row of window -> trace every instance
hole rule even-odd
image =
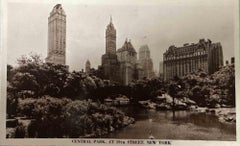
[[[169,60],[172,60],[186,58],[200,56],[205,55],[208,53],[205,51],[201,51],[203,52],[196,52],[192,54],[188,54],[180,56],[176,56],[164,57],[164,61],[167,60],[165,61]]]
[[[207,60],[207,59],[205,56],[204,58],[190,59],[181,61],[169,62],[164,63],[164,64],[169,65],[174,64],[172,65],[179,64],[185,64],[189,63],[196,64],[198,62],[202,63],[200,62],[206,62]]]
[[[65,55],[65,51],[53,50],[52,50],[50,54],[58,54]]]
[[[173,66],[169,67],[171,66],[169,66],[165,68],[164,73],[166,76],[166,78],[170,78],[177,74],[177,75],[181,75],[180,76],[190,72],[194,71],[199,68],[206,69],[207,69],[206,66],[207,68],[207,64],[205,61],[204,63],[192,65],[188,64]]]

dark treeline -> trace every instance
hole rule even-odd
[[[159,79],[155,79],[149,80],[146,79],[133,82],[128,86],[123,86],[116,84],[110,84],[110,82],[106,80],[101,79],[94,74],[88,75],[83,72],[69,71],[67,66],[61,65],[56,65],[48,63],[44,63],[38,55],[32,55],[28,56],[24,56],[18,60],[18,67],[7,66],[8,94],[8,111],[10,116],[15,111],[17,106],[18,99],[35,98],[40,98],[45,95],[58,98],[62,98],[66,97],[72,100],[76,100],[91,99],[95,101],[102,101],[108,97],[113,97],[119,94],[125,95],[132,99],[141,100],[146,100],[149,98],[156,96],[156,90],[163,88],[163,81]]]
[[[196,102],[198,106],[217,107],[235,106],[235,76],[234,65],[229,65],[221,67],[218,71],[211,75],[209,75],[200,70],[194,73],[191,73],[180,78],[176,76],[173,80],[165,81],[159,78],[145,79],[134,81],[127,86],[123,86],[116,84],[111,84],[109,81],[101,79],[97,72],[89,75],[83,72],[70,72],[67,66],[61,65],[56,65],[43,62],[39,55],[32,55],[28,56],[22,56],[18,61],[18,66],[14,67],[7,65],[7,114],[9,118],[17,116],[26,116],[35,119],[37,124],[31,124],[29,133],[32,126],[35,131],[35,135],[33,131],[33,137],[45,137],[43,135],[50,137],[61,137],[65,136],[70,137],[87,136],[87,135],[99,137],[103,134],[107,133],[113,129],[117,129],[125,126],[134,121],[118,110],[102,104],[104,99],[109,98],[114,98],[121,95],[127,96],[134,104],[141,100],[149,100],[166,93],[175,98],[182,98],[186,97]],[[66,127],[69,121],[73,127]],[[44,126],[53,128],[45,130]],[[66,131],[60,131],[55,129],[63,129]],[[36,128],[38,132],[36,136]],[[87,127],[85,130],[83,127]],[[57,133],[61,133],[59,136]]]
[[[31,119],[32,119],[30,125],[26,128],[28,133],[28,137],[32,138],[37,137],[41,138],[66,137],[76,138],[81,137],[100,137],[118,129],[120,129],[134,122],[134,119],[127,116],[122,112],[114,107],[110,107],[100,103],[89,101],[81,100],[83,101],[77,100],[73,101],[67,98],[55,98],[47,96],[42,97],[37,99],[31,98],[27,98],[19,101],[19,113],[26,116]],[[16,137],[20,137],[19,135]]]
[[[55,137],[100,137],[110,132],[124,127],[134,122],[134,119],[125,115],[124,113],[117,109],[103,104],[98,100],[93,101],[92,95],[97,90],[107,86],[112,87],[110,83],[99,78],[93,75],[88,75],[82,72],[75,72],[77,71],[70,72],[67,66],[61,65],[56,65],[48,63],[44,63],[38,55],[32,55],[28,56],[23,56],[18,61],[18,66],[14,67],[7,65],[7,114],[8,118],[25,117],[31,120],[30,124],[25,128],[23,124],[19,123],[15,129],[15,134],[8,134],[8,137],[12,137],[19,138],[28,136],[29,137],[40,137],[44,138]]]
[[[235,105],[235,76],[234,65],[223,66],[220,70],[211,75],[209,75],[200,70],[194,73],[191,73],[180,78],[176,76],[175,78],[166,82],[159,78],[145,79],[134,81],[129,86],[123,86],[115,84],[110,84],[109,81],[101,79],[94,74],[88,75],[83,72],[69,71],[67,66],[44,63],[38,55],[31,55],[27,57],[24,56],[18,60],[18,67],[7,66],[8,94],[8,112],[10,114],[16,110],[17,104],[18,98],[24,99],[25,98],[39,98],[45,95],[47,95],[58,98],[66,97],[72,100],[76,100],[91,99],[95,101],[102,101],[106,98],[110,97],[114,97],[120,94],[125,95],[134,101],[145,100],[151,99],[157,96],[161,96],[163,93],[167,93],[175,98],[181,98],[186,97],[191,99],[201,106],[205,106],[214,107],[216,104]]]

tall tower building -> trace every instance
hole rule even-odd
[[[116,30],[112,22],[112,18],[110,16],[110,22],[107,26],[105,36],[106,34],[106,51],[104,55],[102,55],[102,63],[103,75],[105,79],[109,79],[112,82],[119,82],[119,63],[117,59],[116,50]]]
[[[120,62],[120,83],[124,85],[127,85],[134,80],[137,80],[139,77],[141,73],[140,69],[137,63],[137,53],[130,40],[129,41],[127,38],[122,47],[117,50],[118,61]]]
[[[159,76],[162,80],[163,78],[163,61],[160,61],[159,66]]]
[[[106,54],[116,54],[116,29],[115,29],[113,24],[112,21],[112,17],[110,17],[110,22],[107,27],[106,32]]]
[[[150,56],[150,50],[148,46],[149,45],[144,45],[140,47],[139,52],[139,63],[142,65],[143,69],[143,77],[150,78],[152,78],[154,75],[153,68],[153,64],[152,60]]]
[[[116,51],[116,30],[113,24],[111,16],[110,18],[110,22],[107,26],[105,34],[106,36],[106,43],[105,54],[102,55],[102,64],[100,68],[102,74],[102,78],[106,79],[110,81],[110,83],[117,84],[127,85],[134,80],[141,79],[142,79],[142,75],[143,73],[141,65],[138,63],[137,58],[137,53],[134,48],[130,40],[126,40],[122,47],[120,48]]]
[[[90,72],[91,66],[90,61],[88,59],[85,65],[85,72],[88,73]]]
[[[58,4],[56,5],[55,5],[48,18],[48,56],[47,54],[46,62],[57,64],[61,64],[65,65],[66,63],[66,15],[61,5],[62,4]]]

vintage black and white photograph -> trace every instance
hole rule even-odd
[[[6,95],[0,100],[6,100],[5,139],[34,139],[48,138],[66,139],[79,138],[90,139],[94,138],[109,139],[146,139],[231,141],[237,141],[236,114],[236,101],[235,70],[238,45],[236,36],[238,23],[238,0],[171,0],[160,0],[153,3],[145,1],[140,2],[127,1],[112,3],[94,3],[78,1],[50,1],[38,2],[10,1],[6,3],[7,18],[5,23],[6,33],[5,41],[6,61],[6,83],[5,87]]]

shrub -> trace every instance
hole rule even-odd
[[[45,96],[44,97],[37,99],[30,98],[21,100],[19,102],[19,109],[21,113],[33,119],[28,128],[29,137],[33,137],[37,136],[43,138],[66,137],[73,137],[71,138],[80,137],[85,137],[86,135],[90,135],[93,137],[100,137],[103,135],[108,133],[112,128],[118,129],[123,127],[129,124],[132,120],[127,121],[123,119],[130,119],[124,113],[120,111],[115,108],[104,105],[96,102],[88,101],[82,101],[78,100],[72,101],[68,99],[62,99]]]
[[[44,96],[44,97],[37,99],[30,98],[22,100],[19,101],[19,111],[23,114],[30,118],[32,118],[36,119],[36,125],[34,125],[38,134],[38,137],[62,137],[63,133],[63,128],[65,127],[62,127],[63,123],[63,118],[62,113],[63,113],[62,109],[65,105],[71,101],[71,100],[64,98],[63,99],[55,98],[47,96]],[[30,132],[34,133],[33,131]]]
[[[106,134],[113,128],[118,129],[123,127],[125,123],[124,123],[123,119],[127,117],[124,113],[120,111],[115,108],[104,105],[99,103],[86,101],[76,101],[78,100],[68,103],[64,109],[64,116],[65,122],[64,126],[67,130],[66,132],[69,137],[83,137],[87,135],[91,135],[93,137],[100,137],[105,134]]]
[[[15,138],[24,138],[25,136],[25,132],[26,134],[25,129],[25,128],[22,123],[18,123],[20,124],[16,127],[15,134]]]

